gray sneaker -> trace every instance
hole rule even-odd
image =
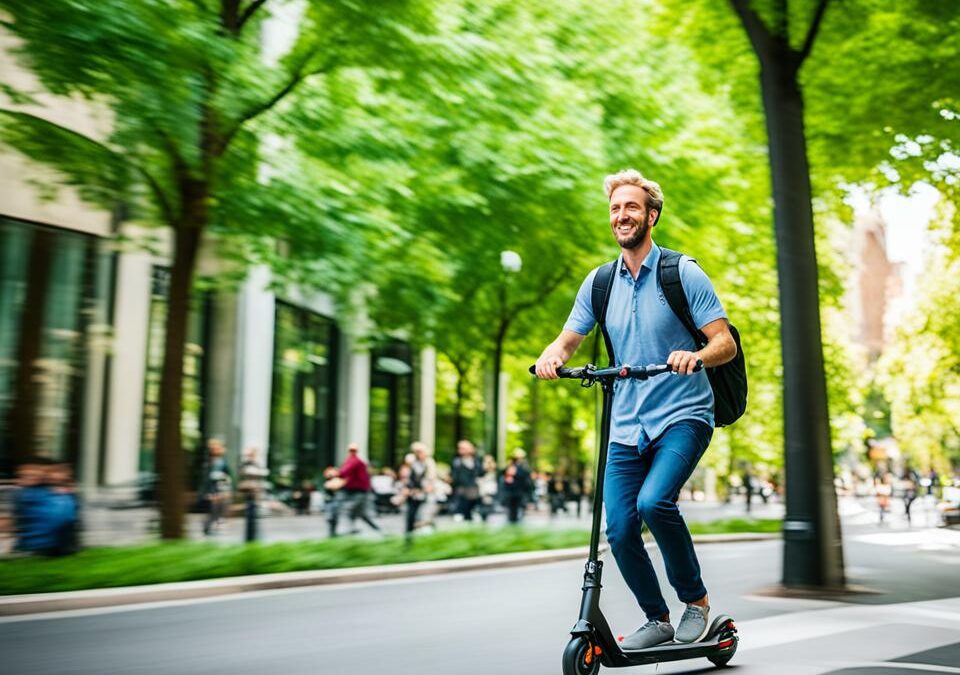
[[[702,638],[706,631],[708,624],[709,606],[702,607],[691,604],[687,606],[676,631],[676,641],[683,643],[689,643],[694,642]]]
[[[620,644],[621,649],[627,651],[644,649],[667,642],[673,641],[674,635],[674,629],[670,623],[654,620],[650,620],[636,631],[622,640]]]

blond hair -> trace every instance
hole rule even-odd
[[[645,204],[648,210],[653,209],[657,211],[658,221],[663,205],[663,193],[659,184],[646,178],[637,170],[628,168],[606,177],[603,184],[608,200],[616,189],[624,185],[633,185],[642,188],[647,196]]]

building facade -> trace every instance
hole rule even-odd
[[[170,259],[164,230],[143,228],[85,204],[71,188],[61,187],[50,200],[36,186],[57,184],[59,177],[8,148],[0,147],[0,478],[10,478],[18,462],[36,454],[72,463],[84,488],[134,487],[142,474],[153,472]],[[239,288],[195,293],[191,309],[184,367],[183,446],[189,457],[188,487],[196,485],[203,463],[206,438],[223,438],[235,463],[244,448],[257,447],[278,484],[317,479],[325,467],[341,462],[348,442],[357,442],[377,465],[394,465],[413,439],[433,443],[435,357],[431,350],[416,352],[400,339],[373,350],[367,346],[368,330],[341,316],[327,295],[299,288],[274,291],[269,269],[252,268]],[[44,97],[30,111],[96,139],[106,136],[110,116],[86,104]],[[0,34],[0,68],[13,84],[35,92],[39,85],[9,57],[10,37]],[[220,264],[211,241],[201,253],[199,273],[214,276]]]

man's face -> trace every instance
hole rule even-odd
[[[617,188],[612,194],[610,200],[610,219],[611,229],[619,245],[625,249],[632,249],[642,245],[656,217],[656,212],[648,210],[645,206],[647,194],[642,188],[632,185],[624,185]]]

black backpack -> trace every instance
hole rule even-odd
[[[731,425],[745,413],[748,389],[745,362],[739,331],[731,324],[729,328],[737,347],[737,354],[733,360],[720,366],[706,370],[714,395],[715,403],[714,408],[715,426],[719,427]],[[707,337],[695,325],[680,278],[679,269],[682,253],[661,247],[661,256],[657,272],[659,284],[671,309],[692,337],[699,350],[708,343]],[[593,281],[591,297],[593,313],[604,339],[610,366],[616,365],[615,356],[605,322],[608,301],[618,261],[614,261],[604,265],[598,269]]]

